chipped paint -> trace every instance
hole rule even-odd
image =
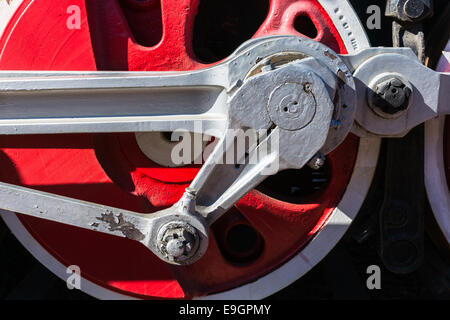
[[[138,230],[134,224],[125,220],[122,213],[115,215],[112,211],[108,211],[100,216],[102,217],[97,217],[96,219],[104,222],[108,224],[110,231],[119,231],[127,238],[133,240],[140,241],[145,238],[144,234]]]
[[[346,83],[347,82],[347,78],[345,74],[342,70],[338,70],[337,74],[339,79],[343,81],[343,83]]]
[[[325,56],[329,57],[332,61],[333,60],[337,59],[337,56],[333,55],[332,53],[327,50],[328,51],[324,51]]]

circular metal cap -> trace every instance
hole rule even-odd
[[[416,19],[420,17],[424,12],[425,11],[425,7],[424,3],[420,0],[408,0],[404,5],[404,12],[408,17],[412,19]]]
[[[285,83],[274,89],[270,96],[268,107],[268,112],[271,119],[276,125],[285,130],[298,130],[306,126],[313,119],[316,109],[315,100],[312,91],[312,83],[306,83],[302,84],[296,83]]]

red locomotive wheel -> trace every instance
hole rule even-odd
[[[213,225],[210,244],[205,256],[191,266],[177,267],[166,264],[137,242],[25,216],[4,215],[5,221],[16,236],[34,256],[61,278],[67,278],[66,267],[72,265],[80,266],[82,278],[81,289],[91,295],[101,298],[261,298],[276,292],[302,276],[324,257],[344,233],[359,209],[369,187],[378,156],[379,139],[360,139],[350,135],[342,145],[329,155],[325,166],[316,172],[309,168],[281,173],[268,179],[255,190],[246,195],[235,207]],[[116,0],[94,1],[72,0],[14,0],[10,3],[0,2],[0,70],[116,70],[149,71],[190,70],[208,67],[229,55],[241,43],[249,38],[269,35],[290,34],[312,37],[340,53],[353,52],[369,45],[356,14],[346,0],[300,0],[234,1],[180,0]],[[164,134],[157,134],[143,140],[133,134],[71,134],[64,135],[0,136],[0,180],[79,199],[149,214],[175,203],[198,171],[198,166],[173,167],[161,160],[170,149]],[[68,10],[79,7],[80,26],[75,25],[78,11]]]

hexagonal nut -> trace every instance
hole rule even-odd
[[[372,109],[379,114],[383,116],[383,113],[387,115],[395,115],[407,109],[409,105],[410,99],[412,92],[411,88],[400,79],[395,77],[393,77],[381,82],[376,85],[374,89],[369,91],[369,104]],[[381,111],[381,114],[376,111]]]
[[[190,259],[196,252],[199,246],[199,237],[196,229],[188,223],[181,221],[171,222],[161,227],[157,236],[157,247],[159,251],[168,261],[182,263]]]

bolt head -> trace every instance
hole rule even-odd
[[[308,163],[308,165],[311,169],[316,170],[318,170],[323,167],[326,161],[326,158],[322,153],[318,152]]]
[[[405,2],[403,9],[406,16],[411,19],[416,19],[420,17],[424,14],[425,10],[425,5],[423,1],[421,0],[409,0]]]
[[[158,233],[157,240],[157,247],[159,251],[168,261],[173,262],[182,263],[190,259],[196,252],[199,246],[199,237],[196,229],[189,224],[183,221],[177,221],[175,222],[171,222],[161,227]]]
[[[408,108],[411,95],[412,91],[401,79],[394,77],[377,84],[374,89],[370,92],[369,97],[369,105],[374,109],[379,109],[383,113],[389,115],[395,115],[400,113]]]

